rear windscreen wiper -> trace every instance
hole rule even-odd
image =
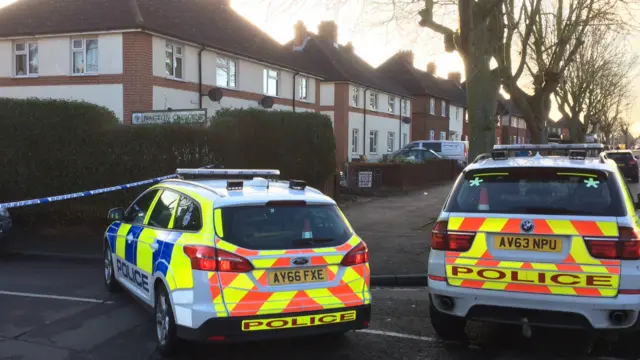
[[[326,238],[309,238],[305,239],[293,240],[294,245],[298,246],[303,245],[313,245],[321,243],[325,243],[334,241],[334,239]]]

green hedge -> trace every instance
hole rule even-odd
[[[174,173],[177,167],[199,167],[211,164],[219,164],[227,168],[274,168],[282,170],[282,178],[301,178],[319,187],[335,170],[335,141],[330,120],[327,116],[315,113],[296,113],[281,111],[243,110],[223,110],[213,117],[210,127],[171,124],[165,125],[120,125],[115,115],[105,108],[82,102],[31,99],[25,100],[0,99],[0,142],[3,148],[0,161],[0,203],[71,193],[133,182]],[[10,210],[18,224],[44,226],[104,221],[106,212],[112,206],[126,206],[144,187],[100,195]]]

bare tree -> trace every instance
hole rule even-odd
[[[584,45],[578,50],[574,61],[567,67],[562,80],[554,93],[558,108],[564,118],[569,119],[574,123],[582,121],[582,127],[574,134],[580,142],[585,141],[585,135],[594,131],[598,125],[598,121],[608,114],[614,100],[621,96],[626,101],[631,100],[631,81],[636,67],[637,57],[628,50],[628,45],[618,33],[593,27],[586,33]]]

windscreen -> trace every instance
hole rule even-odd
[[[458,181],[444,211],[449,212],[484,213],[560,215],[607,216],[626,216],[622,193],[614,176],[608,172],[570,168],[511,168],[467,171]]]
[[[351,238],[352,232],[335,205],[268,205],[262,206],[242,206],[224,207],[216,210],[216,231],[219,237],[225,241],[240,247],[255,250],[274,250],[308,248],[330,247],[342,245]],[[222,232],[218,227],[222,224]]]
[[[437,153],[441,153],[442,151],[442,143],[436,142],[426,142],[421,144],[423,148],[432,150]]]

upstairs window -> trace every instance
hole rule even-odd
[[[74,39],[72,42],[72,72],[74,75],[91,74],[98,73],[98,39]]]
[[[435,115],[435,100],[436,99],[432,98],[430,100],[430,108],[429,112],[431,115]]]
[[[217,79],[216,82],[218,86],[230,88],[236,88],[237,84],[237,62],[231,59],[222,57],[217,57],[216,76]]]
[[[441,101],[441,115],[442,117],[446,117],[446,101],[442,100]]]
[[[178,45],[167,43],[166,46],[165,58],[166,70],[166,75],[173,78],[178,79],[183,79],[183,47]]]
[[[408,113],[408,100],[403,100],[402,105],[402,111],[403,115],[407,115]]]
[[[38,43],[23,42],[15,43],[15,75],[19,77],[22,76],[31,76],[38,75]]]
[[[378,108],[378,93],[374,92],[371,92],[370,94],[369,103],[370,101],[369,108],[369,109],[373,110],[377,110]]]
[[[299,99],[302,100],[308,100],[308,78],[304,77],[300,77],[299,80]]]
[[[278,71],[270,69],[264,69],[263,76],[263,90],[266,95],[277,96],[278,94],[278,86],[279,76]]]
[[[352,90],[352,99],[351,104],[353,107],[357,107],[359,102],[359,88],[357,87],[353,87]]]
[[[391,96],[389,96],[388,111],[389,113],[393,114],[395,111],[395,97]]]

